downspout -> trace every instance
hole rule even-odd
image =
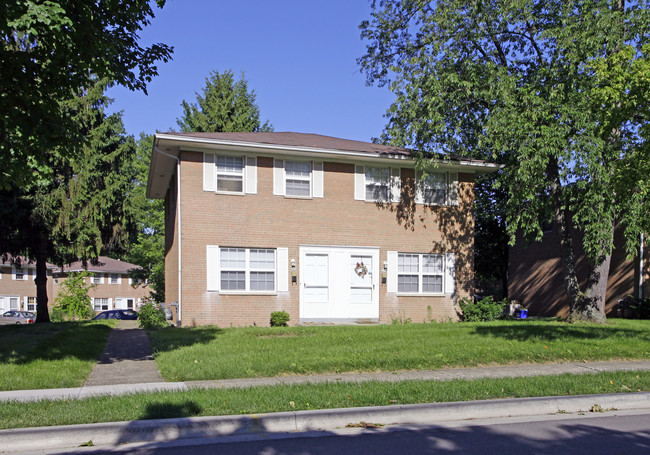
[[[182,315],[182,291],[181,293],[182,264],[181,231],[181,191],[180,168],[180,157],[179,157],[160,151],[154,143],[154,150],[158,153],[176,160],[177,164],[176,174],[177,172],[177,205],[178,233],[178,295],[177,299],[178,307],[178,318],[177,325],[181,327]]]
[[[644,237],[643,232],[640,236],[639,257],[639,268],[638,297],[639,301],[643,301],[643,286],[644,278],[643,280],[644,268]]]

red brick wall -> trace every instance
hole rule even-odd
[[[387,251],[456,253],[456,293],[461,296],[470,294],[472,289],[473,219],[471,214],[473,202],[473,174],[459,174],[459,206],[430,208],[412,204],[413,170],[402,168],[402,203],[381,207],[374,203],[354,200],[354,164],[324,162],[324,198],[296,199],[273,195],[273,160],[269,157],[257,157],[257,194],[237,195],[220,195],[202,190],[203,168],[202,153],[183,151],[181,155],[182,251],[182,325],[216,324],[221,325],[268,325],[271,311],[286,310],[291,316],[291,324],[299,321],[299,291],[297,285],[290,285],[290,293],[276,296],[226,295],[206,291],[206,245],[272,248],[287,247],[299,270],[299,244],[380,247],[380,264],[387,260]],[[381,284],[379,293],[380,321],[387,322],[394,318],[410,319],[414,322],[457,318],[450,297],[398,297],[393,293],[386,293],[386,284]],[[167,232],[166,287],[167,300],[171,301],[175,291],[176,230]]]

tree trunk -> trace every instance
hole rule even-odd
[[[36,241],[36,249],[35,253],[36,259],[36,277],[35,282],[37,290],[37,312],[36,323],[46,323],[50,322],[48,306],[47,285],[47,240],[43,237],[42,237]]]
[[[559,175],[559,167],[557,162],[554,158],[549,164],[547,172],[551,183],[551,195],[553,207],[554,220],[559,230],[561,258],[567,295],[569,300],[570,310],[568,322],[586,321],[588,322],[605,323],[604,303],[607,286],[611,253],[601,260],[598,265],[592,267],[590,274],[586,292],[581,292],[576,270],[576,264],[571,233],[572,221],[570,214],[564,206],[562,199],[562,187]]]

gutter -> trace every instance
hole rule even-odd
[[[383,161],[390,159],[404,161],[413,161],[411,156],[396,154],[382,154],[372,155],[365,152],[345,151],[334,149],[324,149],[315,147],[283,145],[259,143],[191,137],[179,136],[157,133],[155,139],[200,145],[207,148],[215,145],[237,149],[245,149],[249,151],[259,153],[260,149],[266,150],[273,156],[277,156],[277,152],[286,155],[312,155],[320,158],[325,157],[344,159],[360,159],[364,161]],[[437,165],[471,167],[475,172],[486,173],[491,173],[503,168],[503,165],[470,159],[461,159],[454,161],[436,159],[432,161]]]
[[[182,316],[182,294],[181,290],[182,268],[182,257],[181,212],[181,191],[180,168],[180,156],[176,156],[160,151],[157,146],[157,139],[152,147],[154,151],[168,157],[175,159],[177,163],[177,203],[178,235],[178,294],[177,298],[178,308],[178,317],[177,326],[181,326]]]
[[[644,235],[640,233],[639,257],[639,269],[638,296],[639,302],[643,300],[644,266]]]

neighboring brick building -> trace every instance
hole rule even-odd
[[[0,260],[0,314],[10,310],[36,311],[36,286],[34,282],[36,275],[36,267],[35,263],[30,263],[28,259],[23,257],[15,257],[7,256],[5,261]],[[54,294],[54,286],[52,278],[52,273],[57,266],[47,263],[47,292],[49,297]],[[50,303],[53,299],[50,297]]]
[[[508,297],[516,300],[529,310],[529,315],[566,317],[569,313],[569,304],[563,274],[560,252],[559,233],[554,225],[544,232],[542,240],[528,245],[522,238],[518,238],[515,244],[509,251],[508,282]],[[639,254],[632,260],[627,259],[624,251],[622,233],[617,229],[614,240],[615,247],[611,259],[605,310],[607,315],[616,315],[618,301],[629,297],[650,296],[650,252],[647,246],[643,249],[643,261],[639,261]],[[572,235],[576,260],[576,269],[581,287],[585,284],[589,267],[587,258],[582,247],[582,234],[574,229]],[[638,290],[641,282],[641,294]],[[641,270],[643,270],[643,275],[639,276]]]
[[[61,268],[52,264],[47,263],[47,283],[48,305],[51,309],[58,294],[58,290],[70,272],[86,271],[94,273],[94,277],[89,278],[89,284],[96,284],[89,292],[94,310],[99,311],[110,309],[122,309],[131,308],[136,309],[143,298],[149,296],[149,287],[145,284],[133,286],[132,281],[128,276],[131,269],[138,268],[136,265],[102,256],[99,256],[97,265],[87,264],[86,268],[81,261],[70,264]],[[21,257],[19,261],[20,267],[13,265],[11,260],[0,264],[0,312],[15,309],[29,311],[36,311],[35,263]]]
[[[101,311],[115,309],[137,309],[143,298],[149,297],[150,289],[146,283],[135,285],[129,275],[130,270],[140,268],[139,266],[123,261],[106,257],[100,256],[95,266],[89,262],[85,265],[80,261],[53,270],[54,291],[57,292],[60,285],[67,275],[72,272],[79,272],[86,271],[94,274],[89,279],[89,283],[95,286],[89,291],[94,311]]]
[[[160,133],[155,136],[147,192],[148,198],[165,198],[166,226],[166,299],[178,302],[182,325],[268,325],[271,312],[281,310],[289,312],[292,324],[303,322],[344,321],[388,322],[397,318],[421,321],[455,319],[457,297],[471,294],[473,277],[473,191],[475,175],[495,171],[499,166],[478,160],[460,159],[441,161],[426,181],[418,178],[408,150],[311,134],[287,133]]]

